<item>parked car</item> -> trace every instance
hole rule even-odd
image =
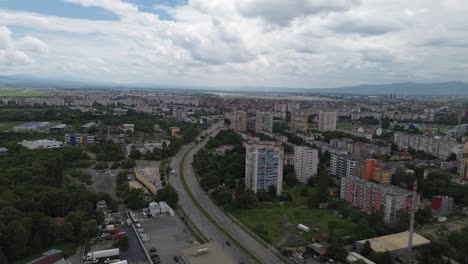
[[[155,247],[151,247],[148,251],[149,253],[153,253],[158,251]]]
[[[144,231],[144,229],[142,228],[138,228],[136,229],[138,233],[143,233]]]
[[[174,256],[174,258],[173,258],[176,263],[179,263],[179,257],[178,256]]]

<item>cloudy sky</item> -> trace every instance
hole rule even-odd
[[[456,80],[468,81],[468,1],[458,0],[189,0],[0,0],[0,74],[37,76],[44,78],[123,83],[139,83],[205,86],[265,86],[288,87],[332,87],[368,83],[384,83],[410,81],[425,82]]]

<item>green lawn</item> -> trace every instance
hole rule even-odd
[[[332,221],[336,221],[337,225],[334,233],[339,236],[346,236],[351,235],[356,226],[352,221],[334,216],[331,210],[325,209],[321,210],[317,209],[310,209],[305,206],[307,198],[299,195],[299,190],[293,190],[293,202],[286,204],[275,202],[271,205],[267,205],[263,207],[245,210],[237,210],[233,212],[233,215],[253,231],[259,235],[268,242],[275,246],[279,247],[287,245],[291,241],[295,241],[302,240],[302,243],[310,243],[317,232],[328,232],[328,222]],[[297,228],[297,224],[303,224],[311,228],[311,232],[300,232]],[[316,190],[309,187],[309,193]],[[317,227],[318,231],[313,230]]]
[[[345,129],[345,130],[354,128],[355,125],[359,125],[358,124],[348,121],[342,121],[344,122],[338,121],[337,124],[337,129]]]
[[[7,122],[0,122],[0,131],[3,131],[8,130],[19,124],[24,123],[26,122],[24,121],[9,121]]]
[[[44,90],[34,89],[14,88],[0,88],[0,97],[39,97],[46,96],[50,95],[50,92]]]

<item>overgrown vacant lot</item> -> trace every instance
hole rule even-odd
[[[324,209],[311,209],[307,208],[307,197],[301,196],[299,188],[294,190],[289,190],[293,197],[291,202],[283,202],[275,201],[270,205],[264,205],[253,209],[235,210],[231,213],[249,228],[268,242],[277,247],[286,246],[293,241],[302,240],[307,243],[311,243],[312,239],[316,233],[329,232],[328,227],[328,223],[332,221],[336,221],[336,227],[334,231],[335,236],[341,237],[351,235],[356,226],[356,224],[349,220],[335,216],[332,210]],[[300,232],[297,228],[297,224],[303,224],[311,228],[311,232]],[[309,193],[316,191],[316,188],[307,188]],[[319,229],[316,232],[315,228]]]
[[[13,88],[0,88],[0,97],[37,97],[50,95],[51,93],[47,91],[38,89],[33,89]]]

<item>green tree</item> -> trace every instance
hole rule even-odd
[[[7,243],[7,251],[8,259],[12,261],[12,260],[16,260],[26,255],[27,243],[28,243],[29,233],[21,222],[17,221],[13,221],[8,224],[7,229],[7,235],[6,239]]]
[[[145,199],[143,190],[139,189],[131,189],[128,193],[126,199],[127,203],[129,208],[134,209],[140,209],[144,207],[145,205]]]
[[[328,199],[328,193],[329,177],[328,172],[325,170],[323,170],[319,173],[318,178],[318,197],[320,202],[326,202]]]
[[[336,221],[332,220],[328,222],[329,237],[331,241],[332,240],[334,239],[334,232],[336,227],[338,223]]]
[[[333,240],[330,244],[327,250],[328,251],[328,255],[333,259],[340,262],[344,262],[345,261],[348,254],[346,250],[344,248],[344,243],[342,239],[338,238],[338,239]]]
[[[164,201],[170,206],[173,208],[176,208],[178,203],[179,198],[178,195],[177,191],[169,184],[162,189],[157,191],[156,201]]]
[[[76,239],[73,224],[70,222],[66,222],[68,221],[64,222],[62,226],[61,227],[61,233],[63,238],[68,241],[73,241]]]
[[[80,233],[80,238],[86,241],[87,240],[89,239],[97,236],[99,231],[98,228],[96,220],[92,219],[84,223],[81,228]]]
[[[363,247],[360,252],[361,255],[365,257],[369,256],[372,252],[372,250],[371,245],[369,241],[366,241],[363,246]]]

